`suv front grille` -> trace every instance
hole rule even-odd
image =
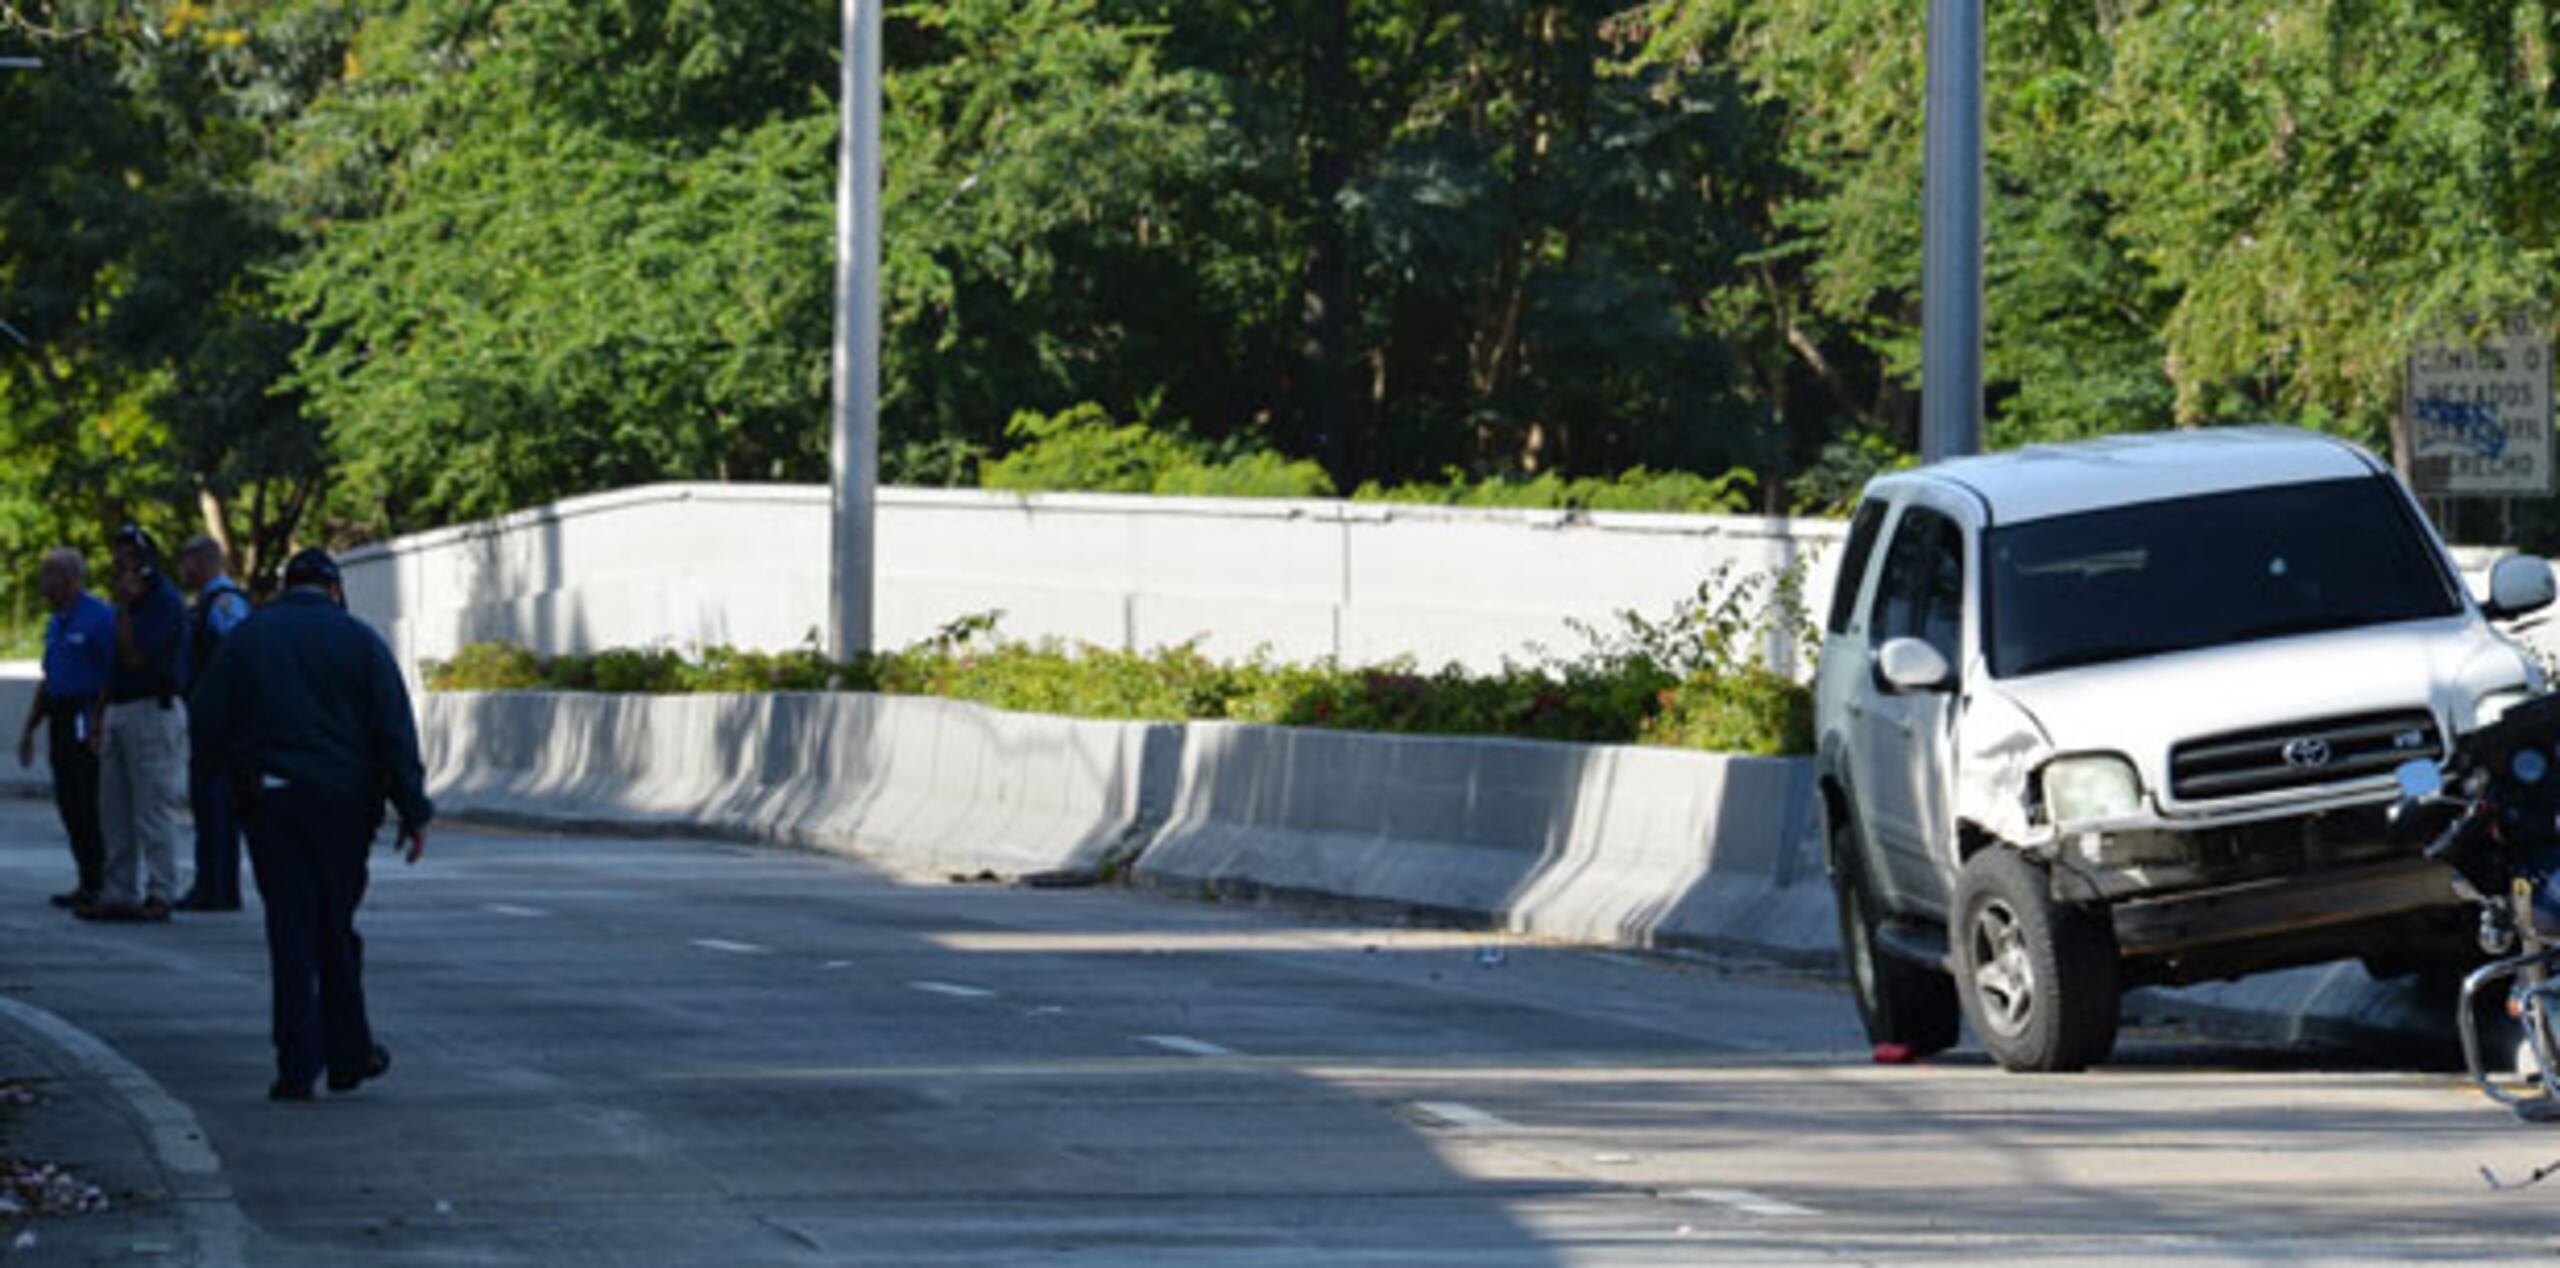
[[[2200,801],[2320,786],[2385,773],[2411,758],[2431,758],[2441,755],[2441,737],[2432,715],[2422,709],[2313,720],[2191,740],[2173,747],[2170,760],[2172,797],[2181,801]]]

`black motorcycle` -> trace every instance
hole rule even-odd
[[[2555,1001],[2560,1001],[2560,696],[2544,696],[2513,707],[2495,723],[2464,736],[2448,760],[2407,762],[2397,772],[2404,797],[2392,810],[2393,833],[2404,841],[2428,840],[2427,856],[2447,863],[2456,874],[2456,890],[2480,910],[2479,944],[2491,961],[2470,973],[2462,984],[2458,1023],[2468,1074],[2484,1093],[2530,1122],[2560,1122],[2560,1036],[2555,1036]],[[2503,1012],[2522,1028],[2515,1083],[2503,1082],[2487,1068],[2481,1045],[2482,1001],[2503,984]]]

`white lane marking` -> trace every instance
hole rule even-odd
[[[1144,1035],[1137,1037],[1143,1042],[1183,1054],[1204,1057],[1210,1057],[1234,1055],[1234,1050],[1217,1044],[1181,1035]]]
[[[757,955],[769,953],[767,948],[753,944],[715,938],[691,939],[691,945],[702,949],[742,955]]]
[[[1720,1205],[1747,1215],[1771,1218],[1804,1218],[1818,1216],[1819,1211],[1740,1189],[1686,1189],[1667,1195],[1675,1199]]]
[[[523,918],[540,918],[551,914],[543,909],[504,903],[493,903],[483,905],[483,910],[493,914]]]
[[[992,990],[938,981],[922,980],[908,983],[912,989],[957,998],[991,998],[997,994]]]
[[[1507,1130],[1516,1127],[1512,1123],[1488,1112],[1463,1103],[1439,1101],[1414,1103],[1413,1107],[1416,1111],[1446,1127],[1473,1130]]]
[[[851,962],[846,960],[829,960],[822,967],[828,970],[835,970],[850,967]]]

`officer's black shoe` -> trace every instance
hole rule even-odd
[[[391,1054],[386,1047],[376,1044],[371,1049],[365,1065],[359,1072],[345,1072],[331,1071],[326,1078],[331,1093],[343,1093],[353,1091],[364,1082],[381,1077],[391,1067]]]
[[[95,890],[83,889],[74,889],[49,896],[48,901],[53,907],[70,909],[92,904],[96,901],[97,896]]]
[[[137,909],[136,919],[145,922],[164,922],[170,919],[172,907],[165,899],[154,897],[145,900]]]
[[[137,922],[145,919],[143,907],[132,903],[108,903],[92,901],[87,903],[74,905],[71,910],[75,917],[88,921],[123,923]]]
[[[314,1098],[313,1086],[309,1081],[291,1082],[280,1079],[272,1084],[267,1093],[267,1100],[279,1102],[307,1102]]]

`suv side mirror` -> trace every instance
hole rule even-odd
[[[2537,556],[2515,555],[2499,560],[2490,573],[2490,599],[2483,607],[2484,614],[2491,620],[2507,620],[2551,606],[2555,598],[2555,585],[2550,564]]]
[[[1917,638],[1899,637],[1887,641],[1878,651],[1875,664],[1877,677],[1887,690],[1896,693],[1912,693],[1944,690],[1951,685],[1953,669],[1944,656],[1928,642]]]

